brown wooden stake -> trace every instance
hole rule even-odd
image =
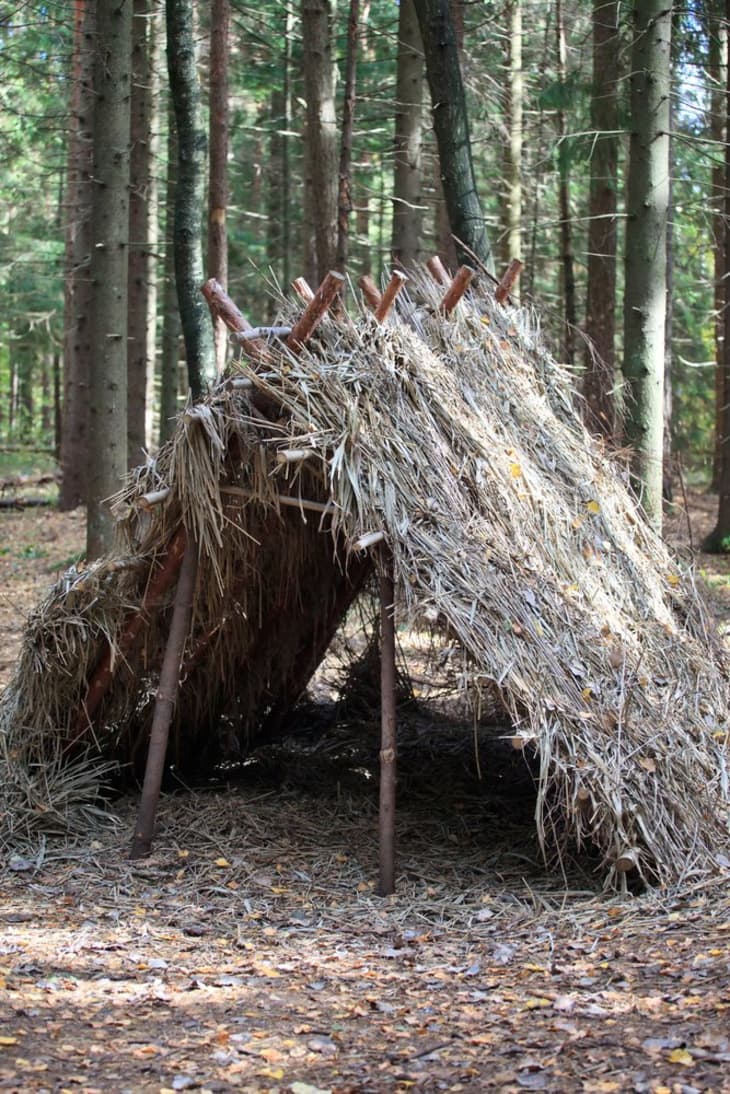
[[[206,281],[200,290],[205,298],[214,317],[220,317],[227,328],[234,333],[248,332],[254,329],[229,296],[223,287],[215,278]],[[264,346],[254,340],[244,344],[243,348],[247,354],[262,363],[270,363],[273,359]]]
[[[382,295],[376,285],[372,277],[366,274],[361,277],[358,283],[369,306],[374,310],[378,307],[382,299]]]
[[[314,296],[293,328],[286,342],[287,347],[296,354],[298,353],[324,317],[327,311],[344,286],[345,276],[335,271],[330,271],[325,277]]]
[[[395,892],[395,811],[396,789],[396,684],[393,559],[389,548],[383,544],[381,548],[380,587],[381,658],[381,739],[380,762],[379,829],[379,894],[385,896]]]
[[[114,649],[107,645],[88,684],[86,694],[71,725],[71,737],[64,750],[70,752],[92,725],[94,717],[113,680],[116,669],[125,659],[142,630],[149,624],[152,613],[158,608],[164,596],[175,580],[180,569],[187,544],[187,534],[182,526],[172,538],[158,569],[151,571],[147,587],[140,607],[126,617],[120,633],[114,644]]]
[[[386,287],[381,300],[375,310],[375,317],[381,322],[385,321],[393,306],[396,298],[404,286],[408,279],[406,274],[398,270],[393,270],[390,281]]]
[[[463,264],[458,270],[450,286],[444,296],[440,306],[443,313],[447,315],[451,313],[461,299],[476,273],[474,269]]]
[[[523,268],[523,264],[521,260],[517,259],[512,259],[499,282],[495,291],[495,299],[497,303],[502,304],[506,301],[513,286]]]
[[[198,563],[198,547],[193,539],[189,539],[184,554],[174,602],[171,624],[161,670],[153,717],[144,781],[130,857],[135,860],[150,852],[167,748],[170,727],[177,700],[182,659],[190,622]]]
[[[444,286],[449,286],[451,282],[451,278],[442,261],[437,254],[427,260],[426,265],[429,272],[437,283]]]
[[[306,305],[314,300],[315,294],[311,287],[304,277],[298,277],[290,284],[294,291]]]

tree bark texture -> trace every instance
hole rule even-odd
[[[147,185],[148,237],[147,347],[147,367],[145,430],[147,449],[156,441],[155,418],[157,398],[157,383],[159,368],[157,353],[158,315],[158,263],[156,259],[159,243],[159,200],[160,184],[157,166],[160,154],[161,102],[161,73],[162,47],[164,36],[164,11],[162,6],[153,6],[149,24],[148,41],[150,103],[148,145],[151,168]]]
[[[334,265],[336,249],[337,213],[337,127],[335,93],[335,73],[332,56],[330,0],[302,0],[302,55],[304,88],[306,103],[306,134],[305,149],[306,171],[309,182],[314,244],[314,265],[312,269],[314,284],[318,284]]]
[[[504,229],[504,258],[506,266],[511,260],[521,258],[522,250],[521,232],[522,228],[522,158],[524,85],[522,63],[522,0],[510,0],[508,7],[509,30],[508,45],[508,77],[506,87],[505,124],[508,138],[505,145],[505,177],[506,191]],[[513,297],[520,291],[515,288]]]
[[[460,263],[469,263],[476,256],[491,273],[495,268],[475,180],[468,118],[454,23],[450,12],[448,0],[414,0],[424,47],[427,75],[431,96],[433,125],[438,147],[442,185],[452,231],[457,240],[457,256]]]
[[[178,147],[178,166],[174,229],[175,272],[179,307],[186,354],[189,386],[194,399],[201,398],[207,381],[214,373],[214,350],[212,325],[209,312],[200,291],[204,278],[202,256],[202,220],[207,162],[207,137],[202,122],[199,82],[197,73],[192,0],[168,0],[166,8],[168,68],[171,92],[175,115]]]
[[[558,134],[558,195],[561,248],[561,275],[563,299],[563,353],[565,362],[570,366],[574,365],[577,316],[573,245],[573,231],[570,201],[570,169],[569,150],[566,142],[567,128],[563,99],[565,95],[567,68],[567,53],[562,0],[555,0],[557,70],[561,101],[556,118]]]
[[[419,263],[421,254],[423,168],[422,163],[423,141],[423,113],[425,82],[425,72],[421,34],[413,0],[401,0],[399,7],[394,155],[394,186],[392,252],[394,262],[406,269],[412,269]]]
[[[659,0],[639,0],[634,9],[634,29],[631,59],[630,151],[627,200],[624,318],[625,441],[633,448],[632,476],[649,521],[657,530],[661,530],[662,512],[663,389],[666,298],[666,224],[669,213],[669,108],[671,57],[671,10]]]
[[[229,199],[228,159],[229,143],[229,94],[228,61],[230,19],[230,0],[212,0],[211,15],[209,87],[209,166],[207,278],[213,277],[226,287],[228,282],[228,247],[226,218]],[[219,375],[224,371],[227,349],[227,331],[219,318],[214,323],[216,370]]]
[[[174,211],[176,203],[177,173],[178,160],[174,113],[171,106],[169,113],[167,148],[167,173],[165,198],[166,218],[166,230],[162,310],[163,316],[159,402],[160,406],[159,443],[163,444],[172,435],[178,408],[179,373],[181,328],[175,274],[174,235]]]
[[[351,172],[356,93],[356,83],[360,4],[358,0],[350,0],[347,31],[347,44],[345,70],[345,81],[338,179],[337,231],[335,267],[338,271],[344,273],[347,265],[349,245],[349,222],[352,209],[352,183]]]
[[[712,171],[713,251],[715,338],[715,438],[713,458],[712,488],[718,491],[720,482],[723,420],[723,409],[727,398],[724,388],[723,356],[724,352],[724,313],[725,293],[724,280],[727,270],[726,251],[728,240],[724,206],[725,170],[718,154]],[[723,0],[716,0],[710,6],[708,31],[710,40],[709,61],[709,73],[712,81],[710,137],[719,148],[726,139],[726,91],[728,56],[728,25],[723,19]]]
[[[66,271],[64,283],[63,403],[61,437],[61,483],[58,503],[62,510],[70,510],[85,502],[87,493],[88,398],[91,355],[90,333],[91,323],[91,289],[90,266],[91,244],[91,180],[93,165],[94,56],[95,12],[93,0],[74,0],[74,22],[66,193]]]
[[[104,500],[117,490],[127,469],[127,323],[129,204],[132,4],[111,5],[98,0],[96,33],[94,135],[91,273],[93,304],[91,327],[92,363],[90,379],[87,559],[92,560],[111,548],[113,539],[113,521]]]
[[[156,166],[150,162],[150,128],[151,106],[149,48],[150,22],[150,0],[133,0],[131,117],[130,126],[130,182],[128,304],[127,455],[129,468],[137,467],[145,459],[147,375],[151,364],[148,357],[149,288],[152,275],[149,235],[150,213],[148,204],[150,181]]]
[[[584,393],[588,411],[587,424],[590,429],[610,440],[615,439],[615,413],[614,398],[616,358],[615,353],[616,269],[617,228],[616,223],[617,199],[619,38],[618,33],[618,0],[593,0],[593,82],[591,102],[591,127],[593,131],[589,205],[586,316],[587,344],[585,358]]]

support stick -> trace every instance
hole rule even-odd
[[[379,822],[379,895],[385,896],[395,892],[395,856],[394,852],[396,777],[396,684],[393,563],[391,551],[384,544],[381,548],[380,593],[381,649],[381,732]]]
[[[523,263],[518,259],[512,259],[499,282],[495,291],[495,299],[497,303],[502,304],[506,301],[513,286],[523,268]]]
[[[296,354],[300,352],[303,346],[324,317],[331,304],[343,287],[345,282],[345,276],[335,271],[330,271],[325,277],[314,296],[293,328],[286,342],[287,347]]]
[[[358,283],[369,306],[374,310],[380,305],[382,295],[376,285],[372,277],[366,274],[361,277]]]
[[[476,273],[474,269],[465,265],[459,268],[449,288],[445,294],[441,303],[441,309],[445,315],[450,314],[454,309],[463,296],[465,292]]]
[[[442,261],[437,254],[427,260],[426,265],[429,272],[436,282],[444,287],[449,286],[451,282],[451,278]]]
[[[187,537],[184,528],[180,528],[173,537],[158,569],[151,572],[147,587],[140,608],[128,614],[114,646],[116,657],[114,657],[111,646],[107,645],[88,683],[86,694],[71,725],[72,736],[65,748],[65,752],[70,752],[91,726],[95,715],[112,682],[117,666],[123,662],[143,628],[148,625],[152,613],[158,606],[178,574],[186,547]]]
[[[404,286],[408,278],[404,273],[398,270],[394,270],[383,294],[382,298],[375,311],[375,316],[378,321],[382,322],[386,319],[392,308],[396,298]]]
[[[315,294],[311,287],[304,277],[298,277],[291,283],[291,287],[304,303],[307,304],[314,300]]]
[[[194,539],[189,539],[184,554],[174,602],[172,618],[157,691],[144,780],[135,832],[130,855],[132,859],[143,857],[150,852],[165,760],[170,725],[177,701],[180,679],[180,669],[191,616],[194,590],[198,567],[198,549]]]
[[[200,290],[207,301],[212,314],[221,318],[226,327],[236,334],[253,330],[252,326],[230,298],[224,288],[215,278],[206,281]],[[273,359],[266,349],[257,340],[249,340],[243,346],[248,355],[262,363],[270,363]]]

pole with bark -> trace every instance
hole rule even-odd
[[[396,791],[396,682],[393,561],[390,548],[382,544],[380,550],[380,607],[381,639],[381,737],[380,760],[379,827],[379,894],[385,896],[395,892],[395,813]]]
[[[229,198],[228,166],[229,124],[228,53],[230,18],[230,0],[213,0],[211,11],[209,96],[209,149],[208,234],[207,277],[215,279],[226,289],[228,280],[228,247],[226,217]],[[224,324],[218,318],[214,330],[216,371],[219,376],[224,372],[227,347],[227,336]]]
[[[347,34],[347,46],[345,70],[345,83],[339,168],[337,227],[337,238],[335,268],[345,274],[347,262],[349,239],[349,220],[352,209],[352,186],[351,171],[356,92],[357,55],[359,31],[359,0],[350,0]]]

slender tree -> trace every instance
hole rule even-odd
[[[727,234],[724,205],[725,167],[720,155],[716,154],[712,170],[713,251],[715,338],[715,436],[713,456],[712,488],[718,491],[720,482],[723,420],[723,410],[726,400],[724,385],[724,317]],[[728,26],[723,17],[723,0],[711,0],[708,14],[710,101],[710,137],[715,147],[722,147],[726,138],[725,84],[728,61]]]
[[[506,191],[503,257],[506,265],[512,258],[520,258],[522,254],[522,163],[524,83],[522,65],[522,0],[508,0],[507,15],[509,23],[508,46],[508,74],[505,109],[507,140],[505,144],[505,179]],[[512,293],[514,298],[517,294],[517,288]]]
[[[356,92],[357,54],[358,49],[360,6],[359,0],[350,0],[348,22],[344,96],[338,182],[337,233],[335,268],[344,274],[347,264],[349,245],[349,220],[352,209],[352,185],[351,172]]]
[[[619,41],[618,36],[618,0],[593,0],[592,17],[593,39],[593,81],[591,101],[592,146],[589,209],[586,309],[586,346],[584,387],[589,427],[610,440],[615,435],[615,413],[614,396],[616,359],[615,352],[616,270],[617,229],[616,224],[617,198]]]
[[[75,0],[72,63],[66,194],[66,265],[64,283],[63,405],[61,435],[61,482],[58,502],[62,510],[73,509],[86,501],[87,487],[88,402],[91,353],[90,333],[91,327],[91,183],[93,163],[94,51],[95,8],[93,0]]]
[[[202,256],[202,218],[207,161],[207,137],[202,123],[199,82],[197,72],[192,0],[167,0],[167,53],[171,95],[175,114],[178,149],[177,184],[174,229],[175,272],[179,307],[186,354],[189,386],[194,400],[201,397],[208,378],[214,374],[214,350],[212,322],[200,288],[204,280]]]
[[[178,158],[174,111],[171,103],[168,115],[167,170],[164,206],[166,211],[164,274],[162,301],[162,336],[159,403],[160,407],[159,434],[159,443],[163,444],[172,434],[178,407],[178,399],[181,329],[175,273],[174,220],[176,201]]]
[[[669,112],[671,57],[671,9],[658,0],[638,0],[635,6],[631,66],[630,136],[625,265],[624,325],[625,435],[633,450],[632,469],[634,483],[651,525],[661,530],[662,512],[663,390],[666,299],[666,239],[669,193]]]
[[[563,350],[566,363],[573,366],[575,353],[575,336],[577,321],[576,290],[574,265],[569,144],[567,140],[566,100],[567,96],[567,52],[562,0],[556,0],[555,16],[557,67],[559,103],[556,115],[558,138],[558,196],[561,250],[561,283],[563,298]]]
[[[314,254],[304,254],[310,277],[318,284],[335,263],[336,246],[338,185],[337,180],[337,129],[335,91],[335,73],[332,55],[331,13],[329,0],[302,0],[301,17],[303,78],[306,103],[305,171],[308,190],[308,207],[311,211]],[[305,251],[310,249],[305,239]]]
[[[127,433],[128,462],[131,469],[143,462],[146,443],[146,404],[148,371],[153,365],[148,359],[149,288],[152,276],[149,236],[150,225],[149,190],[154,169],[151,162],[150,133],[151,98],[149,45],[151,28],[149,0],[133,0],[131,118],[130,127],[129,271],[127,352],[128,356]]]
[[[96,19],[96,55],[94,73],[94,165],[93,172],[91,278],[94,297],[91,327],[92,363],[90,382],[87,559],[93,559],[112,547],[113,523],[105,501],[118,487],[127,468],[127,326],[129,199],[129,149],[131,84],[132,4],[112,4],[97,0]]]
[[[396,70],[396,100],[394,158],[394,182],[392,250],[394,261],[405,268],[415,267],[419,260],[421,247],[423,184],[422,158],[423,154],[423,110],[425,86],[425,71],[421,35],[413,0],[401,0],[399,7],[398,43]]]
[[[229,139],[229,86],[228,69],[230,14],[230,0],[213,0],[211,10],[209,89],[209,148],[208,234],[207,275],[215,278],[226,288],[228,280],[228,247],[226,217],[229,198],[228,165]],[[227,331],[221,319],[217,318],[214,324],[216,368],[219,375],[225,367],[227,344]]]
[[[431,97],[433,125],[438,148],[444,194],[453,234],[456,238],[458,261],[473,262],[473,254],[492,272],[493,259],[475,179],[468,119],[454,24],[447,0],[414,0],[424,47],[427,74]]]

